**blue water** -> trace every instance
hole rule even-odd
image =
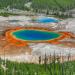
[[[45,18],[40,18],[35,20],[35,22],[42,23],[48,23],[57,22],[59,21],[53,18],[43,17]]]
[[[37,40],[35,41],[41,40],[41,41],[45,40],[49,40],[57,38],[62,35],[59,34],[54,32],[49,32],[37,30],[17,30],[19,31],[12,32],[12,35],[16,37],[17,39],[30,41],[34,41]]]

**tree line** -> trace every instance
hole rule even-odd
[[[32,6],[34,9],[41,10],[41,9],[44,10],[59,10],[63,11],[68,10],[74,8],[75,8],[75,0],[32,0]]]

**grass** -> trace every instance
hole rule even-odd
[[[58,62],[57,63],[53,62],[49,64],[44,65],[46,64],[31,64],[25,63],[11,62],[7,60],[5,64],[5,67],[8,69],[4,70],[2,67],[2,64],[3,66],[5,61],[1,60],[0,61],[0,75],[75,75],[75,61],[71,61],[62,63]]]

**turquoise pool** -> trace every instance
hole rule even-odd
[[[61,36],[61,34],[53,32],[44,31],[38,30],[28,30],[22,29],[24,30],[19,30],[12,32],[12,34],[15,38],[25,41],[23,40],[28,41],[41,41],[39,40],[43,41],[50,40],[57,38]]]
[[[43,17],[44,18],[39,18],[35,20],[35,22],[42,23],[52,23],[59,22],[59,20],[53,18]]]

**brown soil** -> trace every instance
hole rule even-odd
[[[62,41],[61,44],[62,44],[66,47],[71,47],[75,48],[75,42],[71,41]]]
[[[6,38],[1,36],[0,39],[0,55],[5,55],[3,54],[10,55],[23,54],[21,53],[25,54],[25,52],[28,52],[30,55],[31,51],[31,47],[30,49],[29,46],[22,47],[18,47],[8,42],[7,42]]]

